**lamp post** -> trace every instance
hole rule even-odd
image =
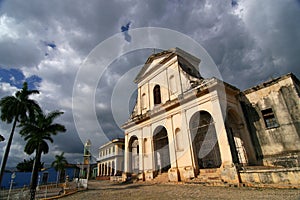
[[[10,198],[10,195],[13,184],[13,182],[16,176],[15,172],[13,172],[11,176],[10,188],[9,191],[7,200],[11,199]]]
[[[39,189],[40,183],[40,174],[38,175],[38,179],[37,188],[35,189],[39,190],[40,188]]]

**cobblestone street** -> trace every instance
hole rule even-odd
[[[142,182],[141,183],[125,184],[118,184],[107,181],[91,181],[89,184],[89,190],[81,192],[60,199],[63,200],[72,200],[79,199],[92,200],[101,199],[120,200],[133,199],[137,200],[142,199],[157,199],[161,200],[180,199],[243,199],[247,200],[268,199],[276,199],[280,200],[285,199],[292,199],[296,200],[300,199],[300,190],[294,189],[281,189],[259,188],[255,188],[243,187],[239,188],[231,187],[212,187],[197,185],[171,184],[154,184]]]

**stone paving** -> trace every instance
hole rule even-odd
[[[194,184],[155,184],[147,182],[140,182],[128,184],[119,184],[106,181],[89,181],[89,189],[60,199],[65,200],[74,200],[78,199],[91,200],[101,199],[120,200],[118,199],[126,200],[132,199],[137,200],[148,199],[170,200],[177,199],[231,199],[236,199],[254,200],[261,199],[273,199],[277,200],[287,199],[300,200],[300,189],[274,189],[268,188],[230,187],[217,187],[205,186]]]

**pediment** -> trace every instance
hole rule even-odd
[[[175,55],[172,52],[168,51],[164,51],[156,54],[153,54],[149,57],[141,70],[135,79],[135,82],[138,82],[142,77],[161,65],[171,58],[171,57]]]
[[[178,48],[171,48],[171,49],[154,54],[153,54],[149,57],[141,70],[134,80],[135,83],[137,83],[141,80],[148,74],[149,74],[153,71],[154,71],[162,65],[167,62],[174,57],[177,56],[177,60],[178,64],[182,69],[184,71],[190,75],[196,78],[201,78],[201,76],[199,72],[198,66],[200,62],[200,59],[195,57],[188,53]]]

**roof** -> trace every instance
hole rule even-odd
[[[114,138],[116,139],[111,139],[113,140],[109,141],[101,146],[99,149],[101,149],[110,145],[111,144],[117,143],[121,144],[119,143],[124,144],[125,140],[124,138]]]
[[[149,73],[147,71],[150,66],[150,64],[156,59],[165,56],[165,59],[162,60],[158,63],[155,65],[163,64],[165,63],[174,57],[177,56],[178,63],[179,65],[182,69],[184,71],[188,74],[196,78],[202,79],[198,69],[199,67],[200,59],[192,55],[185,51],[181,50],[182,49],[175,47],[177,48],[173,48],[158,53],[152,54],[147,60],[133,82],[138,83],[144,76],[144,75]]]
[[[299,84],[300,82],[298,78],[297,80],[297,77],[292,73],[288,73],[288,74],[275,78],[272,79],[259,84],[255,86],[245,90],[243,93],[245,94],[249,94],[250,93],[272,85],[276,84],[280,81],[290,78],[297,84]]]

